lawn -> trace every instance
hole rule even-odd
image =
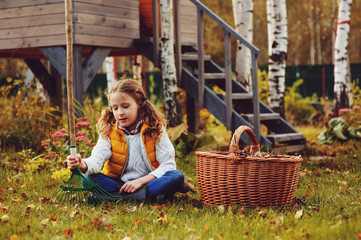
[[[177,161],[178,168],[184,172],[187,178],[196,187],[197,193],[178,194],[172,202],[152,204],[148,203],[125,202],[109,205],[94,206],[86,204],[73,206],[55,204],[51,199],[52,195],[59,189],[60,182],[51,179],[47,172],[42,171],[37,174],[30,174],[14,164],[8,166],[3,162],[0,174],[0,239],[123,239],[361,239],[361,186],[360,182],[361,162],[361,150],[348,154],[341,154],[335,157],[312,160],[305,158],[301,166],[301,173],[293,204],[282,208],[274,207],[266,207],[262,208],[242,206],[206,206],[202,204],[197,186],[195,166],[195,160],[192,154],[187,161]]]

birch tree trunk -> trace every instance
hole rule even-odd
[[[334,76],[335,81],[334,86],[334,95],[336,103],[336,109],[344,108],[348,108],[350,106],[351,94],[351,86],[347,82],[348,77],[349,79],[347,68],[348,70],[348,49],[347,51],[348,43],[348,39],[350,16],[350,12],[351,8],[352,0],[341,0],[339,4],[338,17],[338,22],[336,28],[335,45],[334,52],[335,59]]]
[[[142,86],[142,56],[140,55],[136,55],[132,57],[132,61],[133,65],[132,64],[133,75],[133,79],[139,81],[139,82]]]
[[[275,26],[273,26],[274,22],[273,20],[272,22],[272,0],[267,0],[266,4],[267,18],[267,22],[268,40],[268,55],[271,56],[272,54],[272,44],[274,37],[274,30]]]
[[[237,32],[242,36],[249,42],[253,42],[253,0],[232,0],[234,20]],[[237,42],[236,63],[235,67],[237,79],[248,91],[252,91],[251,70],[251,54],[250,50],[238,41]]]
[[[114,61],[115,61],[114,57],[106,57],[105,60],[105,67],[106,71],[107,83],[108,95],[113,85],[117,80],[115,76],[116,76],[116,73],[114,67]]]
[[[163,87],[165,99],[165,107],[166,117],[168,121],[169,126],[172,127],[176,126],[182,123],[182,119],[180,105],[177,99],[177,84],[175,63],[174,50],[174,41],[173,6],[173,0],[160,0],[161,26],[161,65],[162,71]]]
[[[285,73],[287,53],[287,21],[286,4],[286,0],[270,0],[271,4],[268,6],[271,6],[270,15],[271,13],[270,26],[272,39],[268,41],[272,43],[271,50],[271,54],[269,57],[269,67],[268,71],[269,83],[269,92],[268,101],[269,105],[273,110],[281,115],[281,117],[284,117],[284,101],[285,79]]]

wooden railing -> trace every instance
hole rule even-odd
[[[226,125],[228,129],[232,129],[232,92],[231,47],[231,35],[239,41],[246,47],[250,49],[251,53],[252,63],[253,108],[254,120],[254,132],[259,142],[260,140],[259,98],[258,93],[257,58],[259,54],[259,50],[238,33],[230,26],[198,0],[190,0],[197,8],[198,15],[197,19],[198,25],[198,97],[197,101],[200,107],[204,105],[204,89],[205,85],[204,76],[204,54],[203,17],[204,13],[207,15],[223,28],[225,37],[225,67],[226,89]],[[179,14],[179,0],[174,0],[175,28],[175,54],[177,69],[178,85],[180,85],[181,75],[180,76],[182,66],[181,49],[179,38]],[[158,0],[153,0],[153,36],[154,58],[154,63],[156,66],[160,66],[159,57],[159,22],[158,18],[159,14]]]
[[[231,129],[232,123],[232,87],[231,52],[231,36],[235,37],[239,41],[246,47],[250,49],[252,60],[252,69],[253,103],[254,125],[254,131],[259,142],[260,138],[259,99],[258,93],[257,58],[259,54],[259,50],[238,33],[231,27],[208,8],[198,0],[189,0],[196,5],[198,14],[198,79],[199,83],[198,88],[198,103],[203,107],[204,95],[204,47],[203,38],[204,40],[203,31],[203,17],[204,13],[207,15],[223,28],[225,39],[225,67],[226,89],[226,125],[228,129]]]

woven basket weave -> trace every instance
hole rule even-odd
[[[299,171],[302,159],[298,156],[277,155],[277,156],[259,152],[259,146],[256,138],[251,128],[244,126],[240,126],[233,135],[229,148],[229,153],[225,152],[196,152],[196,163],[198,184],[200,191],[202,202],[207,205],[238,204],[243,204],[253,206],[259,206],[276,205],[280,206],[288,204],[292,202],[299,176]],[[244,151],[239,151],[238,144],[241,135],[244,131],[248,133],[252,143],[250,155]]]

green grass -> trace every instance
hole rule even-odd
[[[305,159],[302,164],[299,184],[295,194],[295,201],[289,206],[282,208],[273,207],[257,208],[245,207],[245,214],[240,213],[242,206],[209,207],[202,204],[196,182],[196,173],[194,156],[189,157],[188,161],[177,161],[178,168],[184,172],[187,178],[191,179],[197,190],[195,194],[179,194],[174,201],[163,204],[156,204],[128,202],[122,202],[115,205],[104,205],[96,207],[87,204],[75,206],[58,205],[49,200],[61,183],[50,179],[49,173],[43,172],[36,174],[19,171],[12,166],[12,170],[2,168],[0,174],[0,239],[18,238],[23,239],[66,239],[72,237],[76,239],[122,239],[126,237],[133,239],[357,239],[361,234],[361,186],[360,182],[361,162],[361,151],[330,160],[313,161]],[[303,213],[299,220],[295,216],[297,211],[302,209]]]

